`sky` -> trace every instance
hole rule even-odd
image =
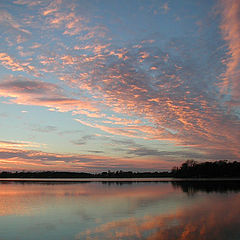
[[[206,161],[226,160],[235,161],[240,160],[240,4],[240,0],[103,0],[5,0],[0,2],[0,171],[43,170],[98,172],[109,170],[160,171],[169,170],[187,160]]]

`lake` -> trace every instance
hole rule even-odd
[[[0,240],[107,240],[111,239],[132,240],[137,239],[158,240],[240,240],[240,181],[174,181],[170,180],[156,181],[100,181],[70,181],[66,182],[58,180],[54,182],[46,181],[0,181]]]

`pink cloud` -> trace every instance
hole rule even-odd
[[[61,84],[65,84],[79,94],[75,98],[69,97],[57,85],[38,80],[19,81],[11,79],[0,83],[0,96],[10,97],[10,102],[14,103],[49,107],[49,110],[71,111],[76,119],[78,114],[95,120],[79,120],[83,124],[90,127],[97,128],[108,133],[135,138],[162,140],[167,140],[184,147],[189,147],[211,159],[215,157],[223,158],[228,155],[232,159],[239,159],[239,135],[236,130],[239,126],[239,119],[234,112],[228,112],[219,99],[215,83],[208,76],[218,76],[207,64],[194,60],[196,50],[180,39],[167,43],[164,48],[158,47],[155,43],[157,39],[151,37],[146,40],[139,39],[132,43],[120,47],[113,44],[109,35],[109,30],[104,26],[92,21],[91,16],[82,11],[76,9],[74,4],[68,5],[61,1],[52,1],[49,5],[41,1],[36,1],[41,7],[41,27],[54,38],[50,44],[54,43],[54,47],[49,49],[44,45],[35,44],[29,47],[33,53],[33,61],[20,61],[5,52],[0,54],[0,60],[3,66],[13,71],[22,71],[34,76],[38,73],[36,67],[39,63],[41,73],[46,74],[46,80],[50,75],[61,80]],[[239,83],[238,79],[239,67],[239,1],[234,0],[227,2],[221,1],[221,30],[228,47],[228,56],[225,60],[226,70],[224,77],[224,84],[231,90],[232,99],[227,103],[232,106],[239,106]],[[12,28],[18,29],[20,37],[26,29],[16,23],[12,18],[5,14],[10,21]],[[25,4],[34,8],[33,1],[17,0],[16,4]],[[162,3],[158,9],[168,11],[169,7],[167,3]],[[18,46],[23,56],[29,52],[23,52],[22,46]],[[207,61],[221,61],[211,57]],[[62,37],[55,36],[55,29]],[[28,26],[33,26],[31,20]],[[5,22],[3,18],[0,22]]]
[[[13,71],[21,71],[31,73],[34,75],[39,76],[39,73],[37,69],[32,65],[28,62],[21,62],[8,55],[7,53],[2,53],[4,52],[0,53],[0,61],[3,66],[7,68],[12,70]]]
[[[240,96],[240,83],[239,79],[240,73],[240,40],[239,42],[240,36],[240,0],[232,0],[228,1],[220,0],[221,8],[220,10],[222,17],[220,28],[222,32],[224,40],[227,42],[228,48],[228,57],[223,64],[226,64],[226,71],[224,75],[224,83],[223,81],[224,87],[228,87],[231,91],[232,96],[234,100],[239,100]]]
[[[32,33],[26,29],[15,19],[14,18],[10,13],[4,10],[0,10],[0,24],[3,24],[10,27],[15,30],[19,31],[21,33],[30,35]]]
[[[19,104],[29,105],[42,106],[55,109],[59,111],[65,111],[80,110],[85,109],[93,111],[99,110],[86,100],[75,99],[65,96],[62,91],[57,85],[36,80],[34,81],[28,79],[18,78],[19,79],[14,78],[10,78],[0,83],[0,96],[13,98],[9,101]]]
[[[0,147],[0,164],[1,168],[11,170],[46,170],[46,168],[49,170],[60,170],[64,169],[68,171],[84,171],[89,172],[98,171],[102,171],[110,169],[116,170],[117,169],[150,169],[145,166],[152,166],[149,168],[154,169],[162,167],[169,168],[171,164],[164,160],[160,161],[156,161],[153,159],[136,158],[131,160],[117,157],[106,156],[89,154],[59,154],[40,151],[15,148],[12,142],[12,148],[6,148],[6,144]]]

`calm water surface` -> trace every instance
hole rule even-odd
[[[0,182],[0,240],[72,240],[84,239],[91,240],[102,240],[115,239],[128,240],[132,239],[167,240],[240,240],[240,182],[229,181],[225,182],[198,182],[184,181],[182,182],[68,182]]]

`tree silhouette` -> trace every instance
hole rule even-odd
[[[227,177],[240,177],[240,162],[230,162],[226,160],[222,160],[213,162],[207,162],[199,163],[193,160],[188,160],[182,164],[180,168],[173,167],[172,172],[173,177],[182,178],[211,178],[222,177],[226,178]]]

